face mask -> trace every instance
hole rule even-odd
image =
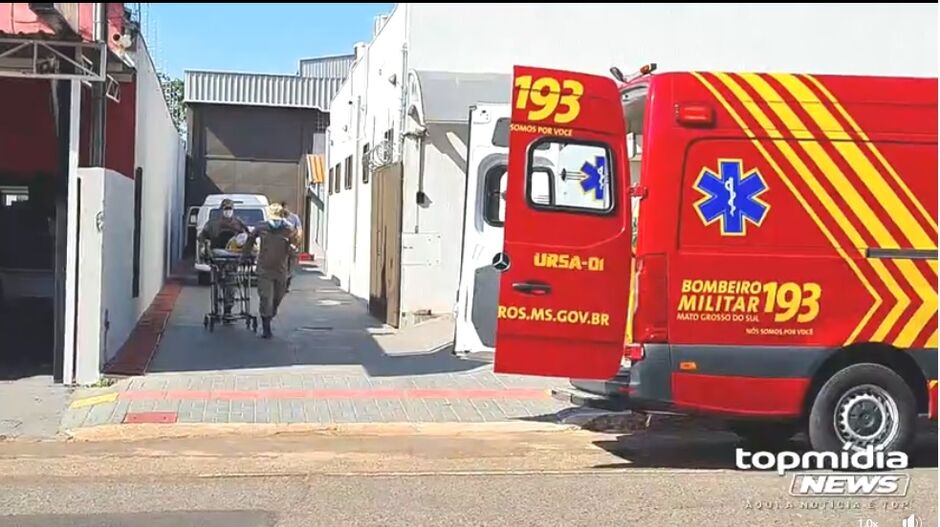
[[[273,218],[269,220],[269,224],[270,224],[272,228],[277,229],[281,228],[283,224],[283,220],[278,218]]]
[[[223,216],[226,218],[232,218],[234,215],[234,211],[231,209],[225,209],[227,210],[223,210]]]

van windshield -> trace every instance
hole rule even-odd
[[[254,226],[259,223],[264,221],[263,211],[260,209],[246,208],[235,208],[235,216],[243,221],[248,226]],[[209,217],[209,221],[215,220],[221,216],[221,209],[211,209]]]

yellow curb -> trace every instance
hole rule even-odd
[[[114,402],[118,397],[118,391],[80,399],[73,401],[70,405],[70,409],[80,408],[105,403]]]

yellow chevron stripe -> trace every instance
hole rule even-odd
[[[792,74],[773,74],[775,78],[788,90],[822,130],[864,183],[879,200],[887,213],[915,247],[936,248],[935,244],[875,168],[864,155],[858,146],[808,87]],[[817,143],[800,142],[871,233],[880,247],[899,248],[898,243],[889,233],[878,217],[831,159]],[[898,259],[895,263],[922,303],[902,328],[894,343],[901,347],[910,347],[937,309],[936,291],[925,279],[911,260]],[[785,103],[779,103],[786,107],[784,114],[777,113],[790,129],[805,128],[798,118]],[[757,82],[763,84],[763,93],[759,88],[762,97],[769,100],[780,100],[779,95],[762,79],[756,78]],[[807,148],[812,144],[819,150],[816,155]]]
[[[938,347],[938,331],[934,330],[933,332],[926,342],[925,347],[932,348]],[[933,281],[935,284],[937,280],[938,266],[938,260],[928,260],[927,263],[931,269],[933,273]]]
[[[773,77],[781,83],[796,99],[828,138],[833,141],[833,145],[856,172],[862,181],[878,199],[885,212],[893,219],[915,248],[937,248],[934,239],[926,233],[881,174],[871,163],[861,150],[858,145],[841,126],[836,119],[808,87],[792,74],[774,74]]]
[[[760,107],[756,104],[737,82],[726,74],[715,74],[727,86],[770,137],[774,139],[773,143],[787,159],[850,240],[855,247],[865,247],[861,236],[842,211],[837,206],[809,169],[799,157],[788,142],[781,139],[783,137]],[[910,302],[882,262],[878,261],[869,262],[881,280],[886,283],[896,300],[896,304],[882,322],[875,334],[882,338],[888,333]],[[853,338],[860,332],[864,325],[858,327],[852,332]],[[870,308],[869,319],[879,305]]]
[[[746,134],[765,160],[771,166],[839,255],[847,264],[875,301],[868,311],[846,340],[846,344],[853,342],[857,336],[880,306],[883,300],[858,267],[855,262],[844,250],[813,209],[788,177],[786,173],[771,156],[761,143],[755,139],[755,135],[721,93],[706,79],[698,73],[692,73],[719,102]],[[832,200],[820,200],[825,204]],[[774,145],[780,146],[778,141],[774,141]],[[739,92],[743,91],[735,84]],[[790,148],[783,142],[783,147]],[[792,156],[787,158],[792,161]],[[764,121],[768,122],[764,116]],[[763,116],[758,108],[757,110]]]
[[[822,147],[817,138],[811,134],[790,107],[766,81],[755,74],[742,74],[741,77],[764,99],[790,132],[799,139],[814,139],[814,141],[801,141],[797,143],[810,157],[825,176],[835,188],[837,194],[843,197],[849,206],[878,242],[880,247],[891,248],[900,248],[887,229],[857,190]],[[855,247],[862,248],[867,246],[862,242]]]
[[[928,324],[938,309],[937,294],[936,288],[929,283],[910,260],[898,260],[896,262],[903,272],[907,268],[906,276],[910,273],[913,288],[922,301],[921,305],[903,327],[894,344],[903,348],[912,346],[918,336]]]
[[[936,221],[926,209],[900,177],[893,167],[876,147],[857,123],[832,94],[821,82],[811,75],[802,75],[802,77],[808,80],[815,85],[820,92],[830,101],[839,113],[849,124],[856,133],[865,143],[869,150],[876,158],[885,170],[890,174],[892,178],[912,203],[921,215],[933,229],[936,233],[938,226]]]
[[[819,169],[846,201],[850,209],[859,218],[881,247],[899,248],[897,243],[877,216],[818,142],[805,140],[796,142],[810,157]],[[787,129],[799,139],[815,139],[791,108],[765,80],[754,74],[741,74],[742,78],[765,100]],[[911,302],[909,298],[881,261],[871,260],[872,266],[897,301],[874,333],[873,340],[884,340]],[[794,153],[790,163],[802,165],[814,183],[807,182],[830,211],[837,210],[836,219],[857,248],[862,248],[866,245],[859,234],[801,161]],[[913,269],[916,274],[916,269],[910,261],[895,262],[900,267],[905,264],[902,274],[906,275]],[[762,126],[780,136],[771,121],[763,115]],[[757,112],[763,113],[754,102],[749,102]],[[740,97],[749,98],[742,89]]]

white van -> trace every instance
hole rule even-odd
[[[267,214],[267,208],[269,202],[266,196],[258,194],[214,194],[207,196],[202,206],[197,208],[192,208],[190,212],[189,224],[195,227],[197,237],[209,221],[218,217],[221,213],[220,207],[223,200],[228,199],[234,201],[235,216],[239,218],[250,228],[268,219]],[[201,251],[197,250],[195,256],[195,268],[199,273],[199,282],[203,284],[208,283],[210,267],[202,258]]]

